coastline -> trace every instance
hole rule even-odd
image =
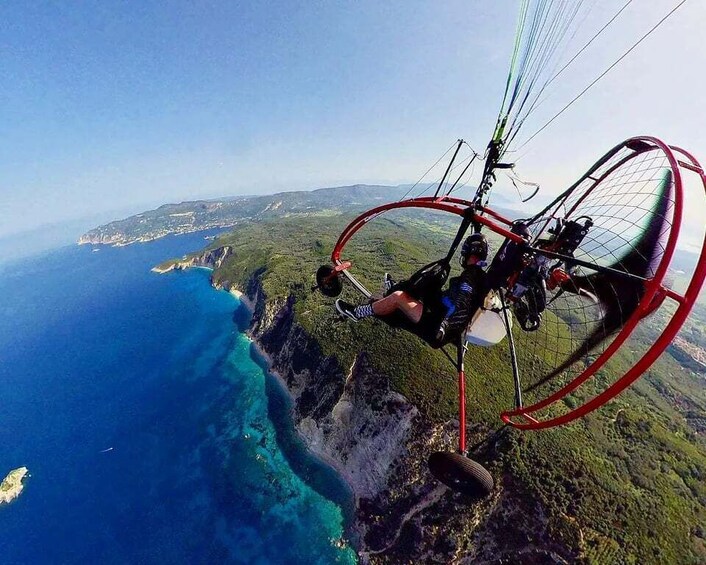
[[[353,481],[339,461],[316,447],[302,432],[295,422],[291,407],[287,415],[297,436],[304,446],[311,458],[333,470],[348,490],[351,498],[350,504],[339,504],[344,517],[342,541],[354,550],[360,559],[360,542],[362,534],[356,519],[356,514],[359,502],[359,498]],[[270,378],[274,380],[279,388],[288,399],[293,407],[296,400],[281,373],[274,368],[274,364],[270,355],[264,351],[260,343],[253,337],[249,330],[244,333],[256,355],[260,358],[264,365],[263,370],[266,379]],[[252,305],[249,299],[245,297],[244,304]],[[366,561],[358,561],[362,564]],[[235,293],[240,291],[230,291]]]
[[[315,448],[301,432],[298,427],[294,426],[300,438],[304,443],[311,454],[335,470],[347,485],[354,497],[354,501],[357,505],[358,498],[351,479],[339,462],[335,460],[328,455]],[[293,403],[295,399],[283,376],[275,368],[271,356],[265,352],[259,342],[251,336],[247,331],[246,334],[256,352],[265,362],[267,366],[267,373],[274,377]]]
[[[315,446],[302,432],[293,420],[293,415],[290,410],[289,417],[299,438],[303,443],[310,455],[332,469],[337,474],[348,489],[352,497],[353,506],[351,510],[350,524],[344,529],[353,539],[357,539],[359,535],[354,516],[358,503],[359,497],[356,491],[352,477],[348,474],[342,464]],[[296,400],[285,379],[279,371],[275,369],[273,359],[263,348],[259,341],[252,334],[251,329],[246,329],[243,333],[249,341],[257,356],[263,361],[265,376],[274,378],[280,388],[286,395],[293,405]],[[242,291],[229,284],[222,286],[214,284],[211,279],[211,287],[215,290],[225,290],[245,306],[250,316],[254,315],[257,306],[252,299]],[[175,271],[196,268],[202,268],[214,271],[213,266],[198,264],[192,261],[177,261],[162,269],[155,267],[150,270],[159,274]],[[357,552],[357,542],[353,542]]]
[[[255,310],[255,306],[250,298],[242,292],[234,288],[231,288],[227,291],[241,302],[242,302],[251,314],[253,314]],[[271,360],[268,360],[268,364],[272,365],[271,364]],[[250,338],[254,343],[256,342]]]
[[[173,235],[187,235],[203,231],[220,230],[231,228],[237,225],[238,221],[222,223],[212,226],[182,226],[181,230],[173,230],[135,237],[116,236],[112,239],[109,237],[93,236],[92,233],[95,229],[81,235],[76,242],[77,245],[103,245],[117,248],[132,245],[138,243],[147,243],[161,239]]]
[[[274,368],[274,363],[270,354],[265,351],[257,339],[252,336],[251,332],[248,330],[244,332],[258,356],[265,362],[267,373],[276,379],[282,389],[293,403],[296,400],[281,373]],[[314,456],[336,471],[346,484],[353,494],[356,505],[358,497],[357,497],[352,481],[338,461],[335,460],[328,455],[315,448],[300,431],[298,427],[295,426],[297,433],[308,449]],[[251,315],[254,314],[255,306],[253,302],[246,294],[239,290],[231,287],[228,292],[234,296],[245,305]]]

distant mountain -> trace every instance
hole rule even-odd
[[[153,240],[171,234],[180,234],[221,227],[231,227],[247,220],[262,220],[267,218],[300,215],[325,215],[352,212],[402,198],[411,186],[354,185],[306,191],[286,192],[268,195],[236,197],[212,200],[189,201],[176,204],[166,204],[156,209],[103,225],[89,231],[80,237],[78,244],[99,244],[122,245]]]

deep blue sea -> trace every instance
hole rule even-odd
[[[308,454],[291,425],[289,399],[241,331],[247,323],[248,313],[234,296],[210,287],[207,269],[156,275],[149,269],[163,260],[205,247],[204,232],[120,248],[75,246],[0,265],[0,479],[13,468],[27,465],[31,475],[20,498],[0,508],[0,563],[44,563],[354,563],[354,551],[336,546],[349,524],[351,495],[336,474]]]

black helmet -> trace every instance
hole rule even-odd
[[[461,251],[461,264],[465,265],[469,256],[476,256],[479,260],[483,261],[487,260],[489,248],[486,237],[480,233],[476,233],[467,237],[463,244]]]

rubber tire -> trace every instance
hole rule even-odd
[[[490,494],[494,488],[494,481],[490,473],[480,464],[458,453],[448,452],[433,452],[428,459],[428,465],[433,476],[452,490],[475,498],[484,497]]]
[[[343,288],[343,284],[338,274],[331,276],[334,272],[334,268],[329,265],[323,265],[316,271],[316,281],[318,289],[326,296],[333,298],[339,296],[341,293]]]

